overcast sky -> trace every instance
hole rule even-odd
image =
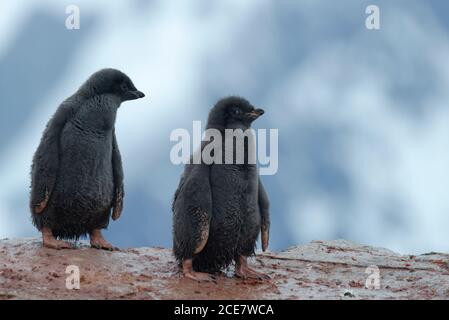
[[[313,240],[343,238],[361,243],[386,247],[404,253],[418,253],[428,251],[449,251],[449,198],[445,193],[449,176],[449,100],[448,23],[443,14],[449,7],[444,1],[338,1],[238,1],[112,1],[21,1],[2,1],[0,8],[0,139],[0,237],[38,236],[29,219],[28,200],[30,162],[45,124],[63,99],[74,92],[91,73],[103,67],[113,67],[125,71],[148,97],[126,104],[119,110],[117,132],[125,168],[127,195],[124,216],[109,227],[108,236],[118,246],[151,245],[171,246],[171,221],[170,203],[182,169],[169,162],[170,132],[177,128],[191,129],[193,120],[206,121],[208,109],[223,95],[240,94],[267,111],[255,124],[256,128],[279,128],[279,170],[276,175],[262,177],[272,201],[272,248],[276,249]],[[381,29],[373,32],[365,28],[365,7],[372,3],[380,7]],[[67,4],[77,4],[81,11],[81,30],[67,30],[65,9]]]

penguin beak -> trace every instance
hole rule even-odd
[[[252,111],[248,113],[248,116],[252,119],[250,120],[254,120],[256,119],[262,115],[264,114],[264,110],[262,109],[256,109],[252,110]]]
[[[133,90],[135,91],[127,91],[124,95],[124,101],[133,100],[145,97],[145,94],[142,92],[138,90]]]

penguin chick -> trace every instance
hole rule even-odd
[[[77,239],[88,234],[93,248],[112,250],[116,249],[102,237],[101,230],[107,227],[111,213],[113,221],[118,219],[122,211],[124,194],[122,161],[115,133],[115,123],[117,110],[124,101],[137,99],[145,96],[142,92],[138,91],[128,76],[116,69],[104,69],[95,73],[71,96],[62,103],[48,123],[33,158],[31,173],[31,187],[30,206],[33,223],[42,234],[43,246],[56,249],[71,248],[70,244],[59,239]]]
[[[173,215],[173,248],[174,254],[183,271],[185,277],[199,281],[214,281],[214,276],[210,273],[215,273],[235,262],[235,275],[242,278],[270,279],[269,277],[252,269],[248,265],[247,258],[255,254],[256,241],[260,231],[262,236],[262,248],[264,252],[268,246],[269,232],[269,203],[267,194],[261,182],[256,164],[251,164],[248,160],[249,143],[245,143],[245,163],[218,164],[218,163],[207,164],[203,161],[199,164],[187,164],[175,194],[172,207]],[[217,129],[224,140],[226,129],[249,129],[252,122],[265,112],[261,109],[256,109],[246,99],[232,96],[220,100],[211,110],[208,119],[207,129]],[[222,154],[225,155],[225,143],[222,143]],[[203,141],[201,152],[209,142]]]

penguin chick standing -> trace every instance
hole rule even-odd
[[[184,276],[191,279],[201,281],[213,281],[214,277],[209,273],[215,273],[235,262],[235,275],[242,278],[269,279],[269,277],[250,268],[247,262],[247,258],[255,253],[256,241],[260,231],[262,236],[262,248],[264,252],[268,246],[269,226],[269,203],[267,194],[260,180],[256,164],[248,163],[248,144],[246,143],[245,150],[244,163],[221,164],[215,163],[187,164],[175,194],[172,208],[173,212],[173,246],[174,254],[178,262],[182,267]],[[215,129],[219,131],[224,142],[225,129],[249,129],[252,122],[265,112],[261,109],[255,109],[246,99],[231,96],[221,100],[211,109],[208,120],[207,129]],[[222,142],[222,154],[225,155],[225,143]],[[204,140],[200,150],[204,150],[207,144]]]
[[[91,246],[100,249],[112,250],[115,248],[102,237],[101,230],[107,227],[112,209],[112,220],[118,219],[122,211],[124,194],[122,162],[115,134],[116,113],[122,102],[144,97],[143,93],[137,90],[128,76],[116,69],[103,69],[93,74],[76,92],[62,103],[48,123],[33,159],[31,174],[31,193],[30,206],[33,223],[42,234],[44,246],[57,249],[72,247],[69,243],[57,239],[74,239],[89,234]]]

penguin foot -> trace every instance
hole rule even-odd
[[[184,273],[184,277],[195,281],[202,282],[212,282],[217,283],[216,277],[212,275],[207,273],[197,272],[192,271],[190,272]]]
[[[58,249],[56,250],[63,249],[72,249],[74,248],[71,244],[64,241],[55,239],[53,235],[51,230],[48,228],[43,228],[42,231],[43,246],[47,248]]]
[[[52,239],[48,239],[43,241],[43,246],[47,248],[58,249],[56,250],[65,249],[72,249],[74,248],[71,244],[61,240]]]
[[[243,268],[237,269],[235,273],[237,277],[244,279],[249,279],[264,280],[268,280],[272,279],[267,275],[254,270],[248,267],[249,268]]]
[[[256,271],[248,266],[247,259],[246,257],[241,256],[237,262],[236,265],[235,271],[235,275],[240,278],[245,279],[267,280],[271,280],[270,276],[267,275],[260,272]]]
[[[101,249],[111,251],[119,251],[119,248],[115,247],[107,241],[104,238],[101,232],[101,230],[98,229],[94,230],[90,233],[90,241],[91,247],[97,249]]]
[[[192,259],[188,259],[184,260],[182,265],[183,269],[183,273],[184,277],[195,281],[202,282],[212,282],[217,283],[216,277],[213,275],[208,273],[200,272],[195,272],[193,269],[193,263]]]

